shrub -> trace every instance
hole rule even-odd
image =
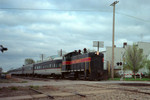
[[[10,90],[18,90],[18,88],[16,87],[10,87]]]

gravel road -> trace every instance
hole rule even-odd
[[[0,87],[3,88],[1,87],[20,86],[26,87],[29,86],[40,86],[40,89],[38,89],[46,94],[49,94],[55,97],[55,100],[96,100],[137,100],[150,100],[150,82],[146,82],[124,81],[91,81],[73,80],[64,80],[46,79],[36,79],[38,80],[25,79],[15,78],[15,80],[20,80],[16,82],[14,81],[7,83],[0,83]],[[36,100],[49,100],[49,98],[40,98],[38,99],[33,99]],[[84,95],[87,97],[83,97],[81,95]],[[80,95],[77,94],[82,94]]]

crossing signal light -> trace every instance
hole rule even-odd
[[[119,64],[121,63],[117,62],[117,66],[119,66]]]
[[[120,62],[120,65],[122,65],[122,62]]]
[[[0,45],[0,50],[3,54],[3,52],[9,50],[6,48],[2,46],[4,45]]]
[[[120,65],[121,67],[122,63],[123,62],[118,62],[116,63],[118,67]]]

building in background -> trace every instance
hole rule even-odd
[[[133,73],[131,72],[133,71],[124,71],[123,73],[123,60],[125,53],[126,50],[129,45],[128,46],[126,42],[125,44],[124,42],[123,47],[115,47],[114,50],[114,56],[115,54],[114,59],[114,69],[115,73],[117,73],[121,75],[121,74],[125,74],[127,78],[128,77],[131,77]],[[112,47],[106,47],[106,51],[102,53],[104,53],[104,67],[106,70],[107,68],[110,73],[111,71],[109,70],[111,70],[112,54]],[[136,42],[138,43],[134,43],[143,51],[143,53],[146,57],[150,59],[150,43],[148,42]],[[143,73],[143,74],[148,72],[147,68],[145,67],[141,69],[140,69],[138,73]]]
[[[123,74],[123,70],[122,72],[123,68],[123,57],[125,52],[125,48],[121,47],[115,47],[114,50],[114,56],[115,54],[114,59],[114,70],[115,74],[116,72],[120,74]],[[111,68],[112,56],[112,47],[106,47],[105,59],[104,57],[105,61],[104,64],[105,62],[104,66],[106,67],[107,66],[109,72],[111,72]]]
[[[137,46],[142,50],[144,55],[148,58],[146,59],[150,59],[150,43],[148,42],[137,42]],[[148,69],[147,71],[146,65],[145,67],[139,70],[139,73],[148,73]]]

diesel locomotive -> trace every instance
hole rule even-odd
[[[107,71],[103,69],[104,55],[101,53],[97,54],[94,52],[87,53],[87,52],[84,48],[84,52],[82,54],[80,50],[78,51],[80,52],[74,51],[66,54],[60,59],[55,59],[50,61],[46,61],[38,63],[27,65],[25,65],[19,68],[8,71],[10,73],[13,75],[18,75],[35,76],[42,76],[46,77],[48,76],[58,78],[65,78],[78,79],[95,80],[99,80],[106,79],[108,78]]]

